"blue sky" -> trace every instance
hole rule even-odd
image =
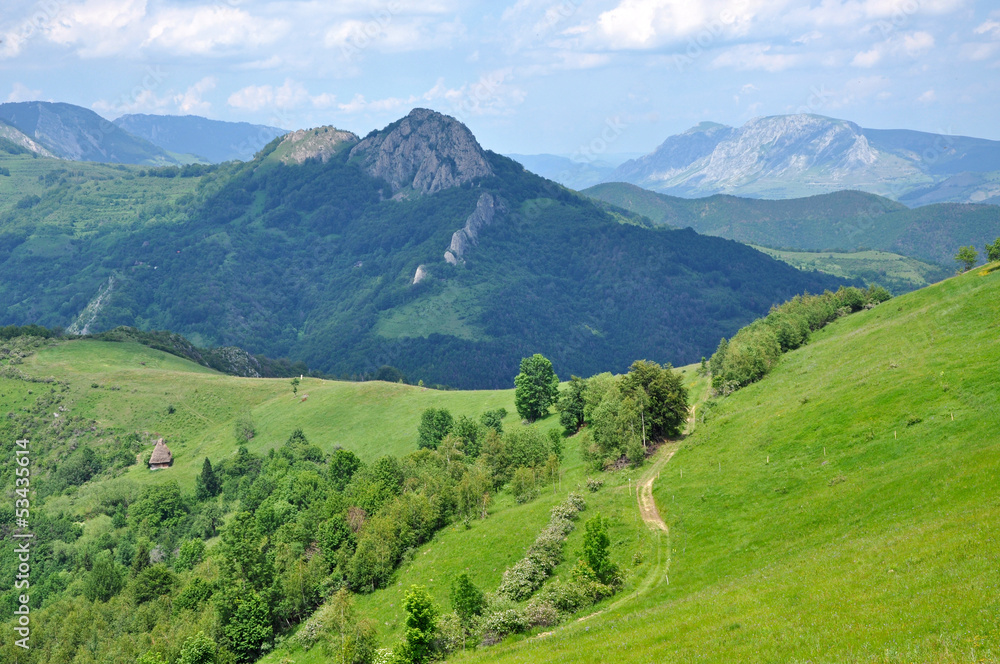
[[[501,152],[576,154],[593,146],[608,153],[648,152],[667,137],[707,119],[737,126],[754,116],[806,112],[848,119],[867,127],[902,128],[1000,139],[1000,3],[971,0],[578,0],[483,2],[456,0],[371,0],[262,2],[257,0],[4,0],[0,24],[0,101],[48,100],[75,103],[112,118],[125,113],[193,114],[276,125],[290,129],[330,124],[362,134],[395,120],[417,105],[453,114],[471,127],[485,147]]]

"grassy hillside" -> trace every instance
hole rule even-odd
[[[697,408],[693,432],[678,445],[667,445],[644,469],[603,474],[605,487],[587,497],[586,519],[598,513],[610,517],[613,558],[627,573],[621,593],[560,626],[509,639],[497,646],[455,656],[453,661],[568,662],[724,661],[825,662],[995,661],[1000,655],[996,560],[1000,552],[1000,450],[995,433],[1000,420],[995,322],[1000,314],[1000,269],[980,269],[843,318],[814,333],[809,344],[786,355],[767,377],[721,400],[704,401],[707,382],[688,366],[684,372]],[[6,368],[0,382],[0,407],[13,413],[47,396],[48,385],[15,379],[15,374],[54,379],[55,412],[92,421],[96,437],[141,428],[166,436],[178,460],[168,472],[132,468],[116,480],[106,476],[46,502],[45,509],[88,518],[82,544],[109,530],[107,516],[92,516],[97,499],[123,478],[142,484],[175,478],[189,492],[203,454],[216,459],[233,451],[232,424],[248,408],[259,426],[250,446],[258,452],[278,446],[296,426],[326,452],[341,444],[367,459],[413,450],[419,411],[428,406],[448,407],[456,416],[501,406],[513,411],[512,392],[442,392],[386,383],[356,384],[305,380],[294,397],[288,380],[231,378],[138,344],[74,341],[44,343]],[[357,612],[375,622],[382,645],[394,644],[401,634],[401,596],[411,584],[425,585],[444,612],[451,578],[464,570],[485,590],[495,590],[504,568],[519,558],[546,522],[549,508],[588,477],[576,439],[568,439],[560,486],[545,488],[534,501],[518,506],[507,492],[497,494],[488,519],[451,525],[408,554],[387,588],[358,599]],[[655,534],[640,520],[634,495],[636,480],[648,478],[669,533]],[[321,647],[305,653],[289,640],[262,661],[325,662]],[[582,527],[570,534],[556,577],[566,577],[582,546]],[[558,426],[551,416],[534,425],[544,430]]]
[[[675,227],[690,227],[699,232],[757,245],[796,251],[840,251],[878,250],[897,253],[926,262],[951,266],[954,254],[959,246],[971,244],[980,248],[1000,235],[1000,206],[942,203],[911,209],[883,197],[857,191],[845,191],[787,200],[769,200],[720,195],[692,199],[680,198],[652,192],[626,183],[608,183],[591,187],[582,193],[648,217],[655,223]]]
[[[894,253],[874,250],[847,253],[839,252],[801,252],[780,250],[759,246],[754,247],[760,251],[802,270],[815,270],[847,279],[859,280],[867,284],[876,283],[897,294],[911,291],[941,280],[953,274],[951,270]]]
[[[995,370],[1000,360],[994,327],[1000,313],[1000,271],[981,270],[900,297],[874,309],[845,318],[815,334],[811,344],[786,356],[770,376],[699,412],[698,425],[654,485],[656,501],[670,528],[670,580],[624,604],[584,622],[565,625],[546,638],[532,638],[469,654],[455,661],[530,662],[764,661],[769,662],[985,662],[1000,659],[1000,575],[994,562],[1000,557],[1000,449],[996,435],[1000,412]]]
[[[55,342],[27,358],[20,367],[28,375],[44,378],[53,377],[70,383],[63,405],[71,404],[73,414],[95,421],[98,427],[124,431],[147,431],[165,437],[174,454],[174,466],[168,473],[155,474],[135,465],[124,477],[138,482],[161,481],[168,475],[190,490],[205,457],[222,458],[236,450],[233,430],[236,419],[248,410],[257,426],[257,434],[246,446],[252,451],[261,452],[284,443],[293,430],[301,427],[311,442],[330,453],[337,445],[351,450],[367,462],[387,453],[401,457],[415,448],[416,433],[422,411],[428,407],[447,408],[455,415],[477,416],[485,410],[502,407],[514,413],[513,390],[457,392],[380,382],[355,383],[304,378],[294,395],[289,379],[252,379],[227,376],[169,354],[134,343],[118,343],[84,340]]]

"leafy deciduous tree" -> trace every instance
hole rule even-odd
[[[587,381],[577,376],[571,376],[570,382],[566,390],[560,395],[557,405],[560,415],[560,423],[567,432],[576,432],[584,423],[584,411],[585,405],[584,394],[586,389]]]
[[[401,649],[402,660],[414,664],[422,664],[430,660],[432,655],[432,643],[436,630],[437,613],[429,593],[425,587],[413,585],[405,595],[403,603],[403,607],[407,614],[405,621],[404,636],[405,641]]]
[[[955,256],[955,259],[965,271],[969,270],[975,265],[978,260],[978,253],[974,247],[970,245],[961,247]]]
[[[521,360],[520,367],[520,372],[515,378],[515,404],[518,414],[524,419],[531,421],[536,420],[548,413],[548,409],[557,399],[559,381],[550,361],[539,353]]]
[[[991,244],[986,244],[985,249],[987,260],[991,262],[1000,261],[1000,236]]]
[[[608,520],[600,515],[596,515],[585,523],[585,530],[583,548],[583,559],[594,572],[602,583],[609,584],[615,580],[617,573],[617,566],[610,560],[610,538],[607,531]]]
[[[418,448],[422,449],[426,448],[435,449],[441,441],[450,431],[453,425],[453,419],[451,413],[446,409],[427,408],[422,414],[418,432]]]

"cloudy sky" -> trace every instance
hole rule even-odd
[[[193,114],[294,128],[331,124],[363,134],[389,123],[419,105],[455,115],[471,127],[485,147],[503,152],[576,154],[589,145],[607,145],[608,153],[647,152],[668,136],[708,119],[736,126],[755,116],[807,112],[854,120],[865,127],[906,128],[1000,139],[1000,13],[998,3],[981,0],[512,0],[485,2],[458,0],[38,0],[4,0],[0,15],[0,101],[48,100],[78,103],[111,119],[125,113]]]

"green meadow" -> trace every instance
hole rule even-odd
[[[578,437],[566,439],[561,479],[521,506],[504,492],[495,496],[487,519],[451,525],[408,554],[387,588],[357,597],[358,614],[375,622],[381,645],[392,646],[402,637],[402,595],[413,584],[427,586],[441,612],[447,612],[450,581],[464,571],[485,591],[495,590],[505,568],[520,558],[547,521],[549,510],[572,490],[583,492],[588,506],[568,540],[555,578],[568,574],[582,546],[582,522],[598,513],[610,518],[614,560],[627,574],[622,592],[559,626],[511,637],[499,645],[458,654],[454,661],[539,662],[990,662],[1000,660],[1000,394],[996,377],[1000,360],[1000,270],[979,269],[838,320],[812,335],[809,344],[785,355],[767,377],[724,398],[712,399],[696,365],[683,368],[695,409],[690,434],[660,450],[643,468],[606,473],[587,470]],[[216,460],[235,452],[234,423],[249,411],[258,431],[247,447],[259,452],[281,445],[296,427],[327,453],[341,445],[367,460],[414,451],[420,413],[428,407],[447,408],[457,417],[503,406],[510,413],[504,427],[518,426],[511,391],[443,391],[383,382],[351,383],[304,378],[295,394],[288,379],[250,379],[225,376],[139,344],[78,340],[46,343],[17,366],[28,375],[66,381],[63,404],[107,432],[141,431],[164,437],[176,456],[171,470],[151,472],[139,465],[51,500],[51,506],[86,515],[103,485],[124,480],[145,483],[175,479],[189,493],[205,456]],[[670,533],[655,533],[640,519],[636,503],[636,483],[654,476],[654,498]],[[38,384],[1,378],[0,406],[11,411],[31,401]],[[305,652],[287,640],[261,661],[306,664],[328,661],[320,647]],[[595,494],[585,490],[586,478],[600,476],[605,483]],[[552,414],[532,425],[546,430],[559,428]]]
[[[717,403],[700,407],[697,426],[655,483],[656,502],[670,529],[670,581],[588,621],[565,625],[546,638],[527,639],[464,655],[458,661],[540,662],[756,661],[761,662],[990,662],[1000,660],[1000,457],[1000,398],[996,370],[1000,363],[997,323],[1000,318],[1000,272],[975,271],[842,319],[815,334],[810,344],[785,356],[771,375]]]

